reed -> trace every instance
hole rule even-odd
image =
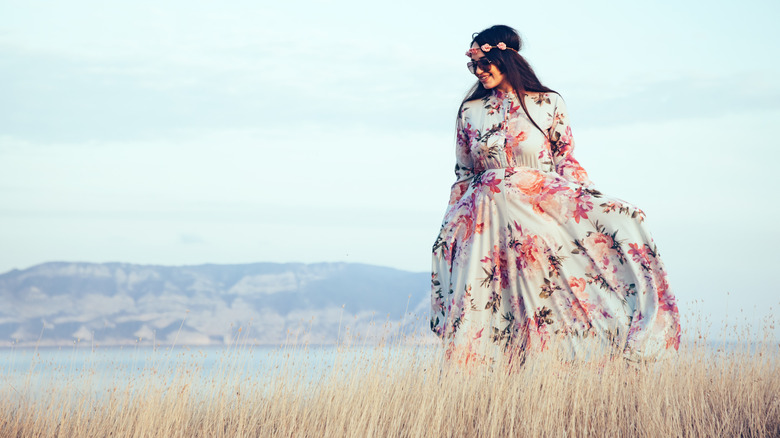
[[[777,343],[768,339],[712,347],[704,338],[685,342],[676,357],[660,363],[638,366],[621,361],[566,363],[545,354],[529,358],[523,366],[506,373],[503,368],[443,366],[438,350],[429,346],[415,345],[400,339],[379,347],[347,346],[332,347],[327,360],[315,347],[287,345],[269,352],[244,345],[226,349],[213,367],[207,370],[198,362],[204,353],[185,349],[160,353],[158,359],[133,365],[136,372],[119,369],[110,385],[99,385],[91,368],[46,370],[46,363],[39,363],[24,376],[6,376],[0,392],[0,437],[360,437],[383,436],[415,437],[598,436],[698,437],[711,436],[780,437],[780,351]],[[257,368],[258,354],[271,355]]]

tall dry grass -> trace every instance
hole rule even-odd
[[[702,341],[684,343],[676,359],[639,367],[618,361],[603,363],[563,363],[545,355],[532,358],[512,374],[495,369],[444,367],[433,348],[396,344],[385,348],[340,347],[327,369],[311,370],[323,356],[305,347],[290,346],[272,351],[274,362],[260,371],[253,369],[256,363],[246,351],[226,350],[213,372],[164,355],[132,376],[121,370],[112,386],[96,390],[92,372],[87,368],[74,374],[69,369],[49,370],[52,381],[39,382],[41,364],[28,372],[21,386],[4,384],[0,390],[0,436],[5,437],[321,437],[362,437],[385,436],[416,437],[594,436],[703,437],[780,437],[780,358],[777,342],[726,344],[717,349]]]

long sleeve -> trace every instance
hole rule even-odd
[[[589,187],[593,185],[588,176],[585,170],[573,156],[574,144],[572,132],[566,107],[562,97],[556,95],[553,118],[553,123],[550,129],[550,136],[552,157],[556,172],[561,176],[566,179],[582,186]]]
[[[468,188],[470,183],[474,176],[473,169],[473,162],[470,153],[470,125],[464,121],[464,114],[465,108],[463,108],[460,113],[457,119],[456,142],[456,161],[455,170],[456,180],[451,189],[449,205],[453,205],[458,202]]]

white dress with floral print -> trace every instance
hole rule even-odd
[[[443,340],[447,357],[458,362],[491,362],[497,358],[541,351],[557,345],[573,358],[587,358],[601,346],[632,359],[655,359],[678,348],[680,337],[679,315],[674,296],[667,285],[666,273],[653,240],[643,223],[645,213],[629,203],[603,195],[593,187],[586,172],[572,156],[573,140],[564,101],[557,93],[528,93],[524,98],[528,111],[544,133],[532,125],[515,94],[495,91],[484,98],[464,103],[458,119],[455,182],[439,236],[433,247],[431,329]]]

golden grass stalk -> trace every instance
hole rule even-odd
[[[695,437],[713,436],[780,437],[780,355],[775,342],[743,343],[717,351],[702,341],[685,343],[675,359],[639,367],[622,361],[579,363],[563,363],[548,355],[535,356],[510,374],[497,369],[445,367],[436,348],[396,344],[374,348],[341,346],[327,353],[304,346],[287,346],[266,353],[246,346],[223,352],[218,364],[208,371],[198,364],[204,353],[183,351],[135,374],[118,369],[111,386],[97,384],[94,371],[49,370],[38,375],[46,365],[39,363],[28,381],[18,376],[21,387],[11,386],[8,374],[0,392],[0,437],[355,437],[390,436],[409,437],[602,436]],[[260,354],[269,354],[262,367],[257,364]],[[51,376],[46,383],[35,377]]]

